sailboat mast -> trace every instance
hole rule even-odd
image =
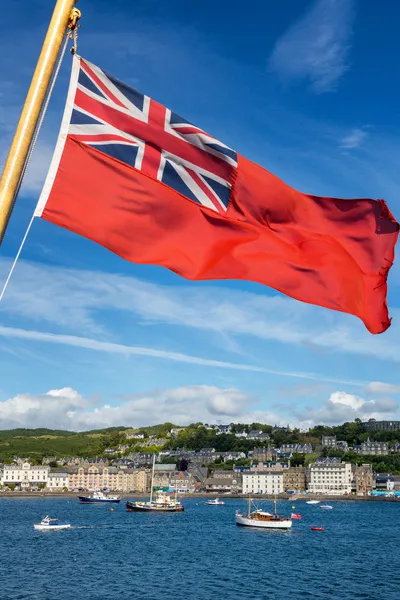
[[[248,501],[248,517],[250,517],[251,503],[251,498],[249,494]]]
[[[150,499],[150,503],[152,502],[153,494],[154,473],[155,471],[155,453],[153,456],[152,477],[151,478],[151,486]]]

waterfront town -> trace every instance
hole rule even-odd
[[[78,492],[104,489],[130,493],[147,493],[150,487],[152,464],[155,454],[154,487],[176,491],[180,494],[208,493],[221,494],[271,495],[308,493],[318,495],[342,496],[346,495],[367,496],[378,493],[396,496],[400,489],[400,475],[395,472],[380,472],[375,469],[383,464],[376,459],[400,457],[400,443],[367,439],[351,447],[347,441],[338,439],[336,435],[322,435],[318,443],[283,443],[279,446],[273,441],[279,437],[289,439],[294,436],[290,428],[263,426],[256,430],[246,426],[241,430],[236,424],[208,426],[197,424],[187,428],[165,427],[162,434],[148,434],[142,430],[128,430],[120,432],[113,440],[126,440],[113,447],[105,447],[101,457],[71,457],[42,456],[40,463],[28,456],[16,456],[7,461],[0,460],[0,489],[2,493],[39,491],[46,492]],[[177,446],[181,439],[186,439],[191,428],[198,435],[212,435],[222,446],[233,440],[240,440],[252,447],[248,451],[218,450],[214,447],[192,449]],[[358,428],[371,434],[384,432],[397,438],[400,431],[400,422],[394,421],[371,421],[357,424]],[[347,456],[356,458],[348,461]]]

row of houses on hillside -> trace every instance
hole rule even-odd
[[[375,441],[368,439],[360,444],[349,447],[348,442],[337,440],[335,436],[322,436],[322,447],[329,449],[339,449],[346,452],[350,450],[361,455],[365,455],[382,456],[387,455],[391,452],[400,452],[400,444],[397,443],[390,449],[388,442],[382,441],[384,442]]]

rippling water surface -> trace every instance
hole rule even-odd
[[[178,600],[266,600],[337,599],[344,600],[398,600],[400,596],[400,503],[368,502],[336,502],[331,512],[297,501],[295,510],[304,517],[295,523],[291,532],[270,532],[236,527],[234,521],[235,509],[244,507],[244,501],[228,499],[225,506],[207,507],[202,499],[184,499],[185,512],[181,514],[139,514],[126,512],[124,503],[115,506],[114,513],[105,505],[80,505],[77,499],[14,499],[0,498],[0,600],[113,600],[122,599],[159,600],[163,598]],[[35,532],[32,526],[46,514],[71,522],[73,529],[58,532]],[[280,513],[291,513],[292,502],[280,502]],[[325,526],[325,532],[312,532],[310,525]]]

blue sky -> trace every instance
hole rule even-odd
[[[0,428],[16,426],[54,426],[80,429],[117,424],[133,426],[169,420],[183,424],[198,420],[215,422],[259,420],[272,423],[299,423],[303,428],[315,422],[335,423],[360,417],[400,418],[398,404],[400,392],[400,266],[394,265],[389,278],[392,327],[381,336],[371,336],[356,318],[296,302],[260,285],[243,282],[189,282],[162,268],[130,264],[85,239],[36,219],[0,309]],[[397,28],[400,7],[394,0],[388,1],[384,12],[374,0],[288,0],[280,5],[253,0],[243,2],[203,0],[201,6],[177,0],[167,2],[115,0],[81,0],[78,5],[83,14],[78,53],[163,103],[302,191],[328,196],[385,198],[397,218],[400,214],[398,93],[397,60],[400,50]],[[0,88],[0,164],[4,161],[50,16],[48,0],[15,0],[7,5],[7,28],[3,31]],[[0,253],[0,275],[4,280],[36,203],[57,138],[72,60],[67,55],[39,142]]]

